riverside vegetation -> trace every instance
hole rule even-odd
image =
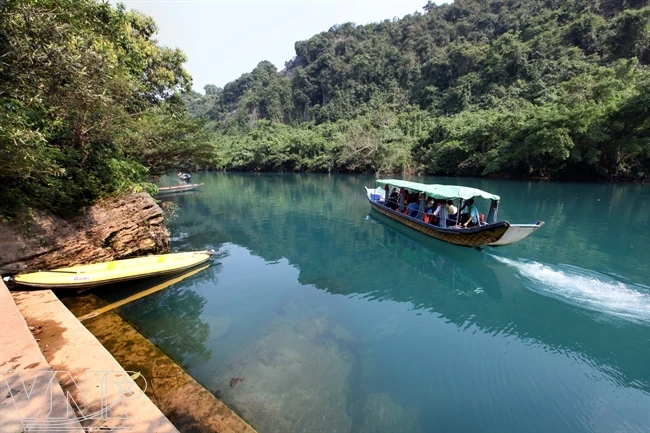
[[[189,161],[197,162],[210,153],[203,136],[201,122],[190,120],[179,94],[191,88],[191,77],[182,67],[187,58],[180,50],[160,47],[153,38],[157,27],[151,18],[94,0],[10,0],[0,3],[0,142],[2,166],[0,173],[0,213],[7,218],[26,206],[46,210],[62,216],[71,216],[102,198],[153,186],[148,181]]]
[[[158,47],[155,40],[155,23],[144,15],[92,1],[10,0],[0,6],[0,155],[4,160],[0,212],[6,216],[23,206],[36,206],[61,214],[73,212],[101,197],[144,186],[165,171],[175,168],[262,171],[357,172],[479,176],[513,176],[647,181],[650,171],[650,0],[458,0],[446,5],[425,4],[422,12],[369,25],[341,24],[295,45],[296,56],[280,71],[267,60],[222,88],[208,84],[204,95],[190,91],[191,78],[182,67],[185,57],[181,51]]]

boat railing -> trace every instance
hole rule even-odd
[[[433,223],[426,220],[428,219],[432,219],[434,212],[428,213],[422,210],[422,203],[415,216],[411,217],[405,202],[403,205],[404,210],[400,212],[399,209],[394,209],[387,204],[385,197],[375,193],[375,190],[366,188],[368,193],[369,200],[373,201],[391,211],[396,213],[401,214],[427,224],[430,224],[442,228],[456,228],[459,221],[458,218],[449,217],[446,206],[442,206],[438,216],[436,216],[438,223]],[[485,226],[491,224],[487,221],[485,221],[485,215],[481,213],[479,216],[479,222],[475,226]],[[453,216],[460,216],[460,214],[458,213]],[[439,223],[444,221],[443,225]]]
[[[414,219],[422,223],[431,225],[442,228],[454,228],[458,221],[449,217],[447,213],[446,207],[443,206],[438,216],[435,216],[431,213],[426,212],[420,208],[417,212],[416,216],[410,216],[410,212],[408,212],[408,209],[405,205],[404,211],[400,212],[397,210],[392,208],[386,204],[385,200],[377,199],[369,195],[369,199],[374,202],[392,212],[403,215],[403,216]],[[433,223],[434,217],[438,219],[438,223]],[[444,224],[439,224],[441,221]]]

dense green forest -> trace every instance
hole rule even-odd
[[[180,94],[191,89],[191,76],[182,68],[186,58],[182,51],[159,47],[153,37],[157,30],[152,18],[92,0],[9,0],[0,3],[0,161],[0,216],[7,218],[26,208],[45,209],[64,216],[72,215],[103,197],[154,186],[146,183],[168,170],[208,161],[212,154],[207,145],[202,122],[190,119]]]
[[[193,117],[204,119],[215,154],[209,167],[223,170],[373,172],[377,173],[400,172],[439,175],[536,177],[566,179],[646,180],[650,178],[650,13],[649,0],[457,0],[451,4],[426,4],[421,13],[367,25],[342,24],[295,45],[296,56],[280,71],[267,60],[222,88],[208,84],[203,95],[193,91],[183,97]]]
[[[7,0],[0,3],[0,181],[0,217],[7,218],[26,208],[44,209],[67,217],[102,198],[134,190],[153,190],[156,178],[169,170],[200,169],[267,171],[355,172],[479,176],[504,176],[648,181],[650,174],[650,0],[458,0],[451,4],[424,4],[423,12],[368,25],[341,24],[295,45],[296,56],[280,71],[267,60],[222,88],[208,84],[204,95],[191,91],[191,76],[183,69],[184,53],[157,45],[155,21],[144,15],[95,0]]]

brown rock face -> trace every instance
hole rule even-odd
[[[156,254],[169,251],[169,234],[164,224],[164,213],[151,196],[145,193],[133,193],[114,199],[104,201],[89,208],[86,213],[73,220],[67,220],[37,212],[21,221],[0,224],[0,266],[4,274],[7,268],[18,271],[24,269],[51,269],[149,254]]]

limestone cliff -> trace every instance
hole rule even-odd
[[[5,274],[7,269],[18,270],[27,269],[32,270],[49,269],[149,254],[163,253],[169,251],[169,234],[164,224],[164,216],[162,210],[151,196],[145,193],[135,193],[102,202],[91,207],[82,215],[72,220],[65,220],[38,212],[9,223],[0,224],[0,267]]]

